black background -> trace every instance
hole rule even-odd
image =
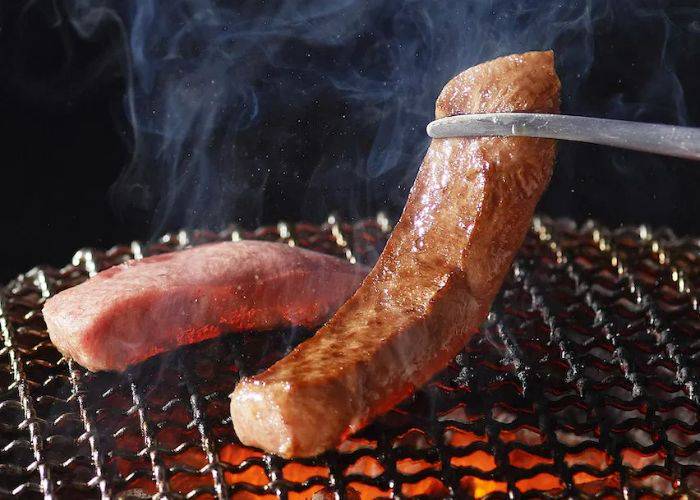
[[[160,231],[203,221],[182,216],[155,223],[151,211],[112,200],[107,194],[130,157],[132,133],[123,111],[125,80],[123,50],[115,30],[107,27],[88,40],[79,36],[66,20],[61,3],[3,1],[0,5],[0,113],[6,127],[1,136],[0,223],[0,283],[36,264],[64,265],[77,248],[85,246],[107,247],[118,242],[151,238]],[[368,56],[376,45],[401,34],[389,23],[396,5],[366,18],[360,34],[339,45],[316,44],[291,38],[284,45],[285,68],[266,67],[258,84],[262,106],[258,120],[238,136],[237,156],[252,165],[267,164],[266,176],[230,210],[229,220],[248,225],[304,218],[318,221],[331,208],[350,218],[371,214],[382,207],[397,215],[419,164],[397,164],[388,172],[368,175],[358,162],[372,148],[380,112],[371,100],[349,99],[345,90],[316,76],[328,71],[373,70],[382,75],[382,61]],[[564,102],[564,112],[697,125],[700,118],[700,16],[694,2],[642,2],[660,17],[626,15],[622,10],[594,25],[594,63],[574,102]],[[542,212],[581,220],[592,217],[608,225],[648,223],[669,226],[680,233],[700,233],[698,187],[700,179],[700,164],[587,145],[561,144],[557,171],[540,208]],[[678,82],[675,89],[656,88],[650,97],[646,83],[659,68],[670,63]],[[408,139],[413,149],[424,149],[426,141],[421,131],[431,111],[427,105],[423,122],[411,125],[413,133]],[[436,68],[434,87],[425,90],[434,97],[453,68]],[[614,106],[616,96],[640,106]],[[294,95],[311,91],[314,99],[295,100]],[[430,68],[430,54],[424,56],[422,68]]]

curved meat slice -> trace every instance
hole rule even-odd
[[[259,376],[242,380],[232,395],[231,410],[235,431],[242,442],[284,456],[313,456],[335,446],[345,437],[395,405],[446,365],[476,330],[484,319],[530,223],[533,211],[550,178],[555,154],[555,142],[544,138],[436,138],[430,145],[399,222],[373,270],[356,293],[317,334]],[[436,117],[470,113],[509,112],[558,112],[560,83],[555,73],[552,52],[534,52],[500,58],[469,69],[448,82],[436,102]]]
[[[71,357],[90,370],[119,370],[166,350],[214,337],[226,331],[263,330],[289,325],[316,326],[326,320],[358,287],[367,269],[330,256],[278,243],[254,241],[208,244],[180,251],[129,261],[101,272],[84,283],[61,292],[47,300],[43,312],[51,340],[61,353]]]

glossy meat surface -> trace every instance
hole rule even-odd
[[[208,244],[176,252],[130,261],[103,271],[82,284],[63,291],[46,301],[43,312],[51,340],[59,350],[90,370],[119,370],[166,350],[214,337],[226,331],[263,330],[288,325],[316,326],[326,320],[358,287],[367,270],[337,258],[277,243],[253,241]]]
[[[555,155],[555,143],[551,139],[519,138],[465,138],[435,139],[431,143],[406,204],[404,212],[376,265],[357,292],[312,339],[308,340],[261,375],[242,380],[233,393],[231,406],[234,428],[242,442],[285,456],[312,456],[334,447],[345,437],[402,400],[416,388],[424,384],[456,354],[483,321],[530,224],[534,208],[550,179]],[[560,84],[554,70],[552,52],[534,52],[501,58],[473,67],[455,77],[446,85],[436,103],[436,118],[457,114],[499,112],[558,112]]]

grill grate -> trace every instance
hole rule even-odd
[[[155,244],[122,246],[103,252],[82,249],[64,269],[36,268],[9,284],[0,295],[0,329],[5,345],[0,351],[0,496],[140,498],[156,495],[165,498],[296,498],[453,497],[640,497],[694,496],[700,493],[700,403],[698,399],[700,324],[696,290],[700,283],[700,240],[679,239],[666,229],[653,232],[645,227],[612,231],[589,223],[579,228],[566,221],[536,220],[482,332],[430,385],[333,451],[319,458],[288,461],[242,446],[234,435],[228,410],[228,397],[240,375],[253,374],[276,360],[313,332],[297,329],[268,333],[233,334],[156,357],[124,374],[92,374],[58,354],[48,339],[40,310],[45,298],[121,261],[215,240],[250,238],[278,240],[335,254],[353,261],[373,262],[386,239],[390,223],[383,215],[350,225],[331,217],[324,226],[280,224],[251,232],[233,229],[219,234],[200,232],[170,234]]]

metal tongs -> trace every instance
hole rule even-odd
[[[553,114],[525,113],[491,113],[462,115],[443,118],[429,123],[426,131],[431,138],[483,136],[520,136],[548,138],[598,144],[700,161],[700,128],[683,127],[679,126]]]

